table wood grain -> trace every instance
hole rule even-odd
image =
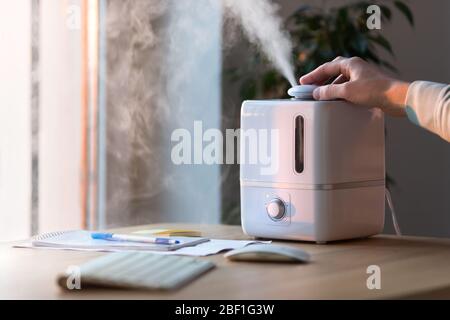
[[[305,249],[312,255],[312,262],[308,264],[296,264],[233,262],[227,260],[220,254],[201,258],[216,262],[217,268],[177,291],[169,292],[149,292],[129,290],[87,289],[68,291],[61,289],[56,282],[56,275],[65,271],[68,266],[77,265],[106,253],[35,249],[12,248],[10,243],[0,244],[0,299],[199,299],[378,299],[401,298],[450,298],[450,240],[444,239],[379,235],[374,237],[319,245],[305,242],[277,241],[273,242]],[[205,237],[228,239],[249,239],[238,226],[186,224],[158,224],[113,230],[123,232],[162,227],[195,229],[201,230]],[[378,265],[381,269],[381,290],[369,290],[365,284],[369,275],[366,271],[369,265]]]

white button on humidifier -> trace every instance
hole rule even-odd
[[[278,220],[283,218],[285,214],[285,208],[284,204],[281,200],[277,198],[272,200],[267,204],[266,209],[269,216],[274,220]]]
[[[287,91],[289,95],[296,99],[312,99],[313,97],[313,91],[319,86],[313,85],[300,85],[292,87]]]

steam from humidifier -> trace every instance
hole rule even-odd
[[[249,41],[258,46],[274,66],[289,82],[293,87],[297,84],[295,78],[291,59],[292,45],[288,33],[282,30],[282,20],[277,14],[278,6],[268,0],[223,0],[224,5],[226,12],[230,13],[233,17],[239,21]]]

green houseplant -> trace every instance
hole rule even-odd
[[[386,50],[391,56],[395,56],[389,41],[382,34],[382,30],[371,30],[367,27],[366,22],[369,15],[365,12],[368,6],[375,4],[380,7],[382,25],[391,21],[395,10],[405,16],[412,27],[414,23],[412,12],[403,1],[374,1],[370,2],[360,1],[352,3],[325,9],[321,7],[301,6],[285,20],[285,26],[290,34],[293,44],[292,60],[294,64],[296,75],[302,75],[312,70],[319,65],[331,60],[337,56],[342,56],[346,57],[357,56],[395,72],[395,67],[380,57],[379,50]],[[286,97],[286,92],[290,85],[268,62],[262,55],[255,50],[255,54],[251,55],[243,68],[229,70],[230,80],[239,82],[240,90],[241,99],[272,98]]]
[[[293,45],[292,60],[294,64],[296,75],[302,75],[312,70],[318,66],[339,56],[349,57],[358,56],[393,72],[397,72],[396,68],[387,61],[381,58],[380,50],[385,50],[390,56],[395,57],[390,43],[382,34],[383,24],[391,21],[395,13],[399,13],[405,17],[410,25],[414,25],[413,13],[403,1],[358,1],[342,5],[326,7],[301,6],[285,20],[285,27],[290,34]],[[287,98],[287,91],[290,85],[270,64],[257,49],[253,48],[254,52],[248,56],[248,60],[236,68],[226,69],[226,79],[238,87],[241,100],[256,99]],[[227,173],[224,181],[228,184],[237,184],[227,191],[237,194],[223,196],[223,222],[235,224],[240,222],[240,202],[232,199],[239,199],[238,191],[238,166],[233,169],[227,168]],[[379,6],[381,11],[381,30],[370,30],[366,24],[369,15],[366,11],[369,6],[374,4]],[[393,185],[392,179],[387,175],[387,185]],[[224,112],[227,118],[226,110]]]

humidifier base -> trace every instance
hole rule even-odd
[[[356,238],[363,238],[380,233],[384,226],[384,203],[385,191],[384,182],[380,182],[378,186],[372,186],[325,190],[307,189],[285,189],[266,187],[241,186],[241,197],[249,200],[242,203],[242,228],[247,235],[272,239],[311,241],[319,243]],[[274,211],[279,215],[274,218],[273,209],[274,199],[276,199],[275,204],[282,207]]]

